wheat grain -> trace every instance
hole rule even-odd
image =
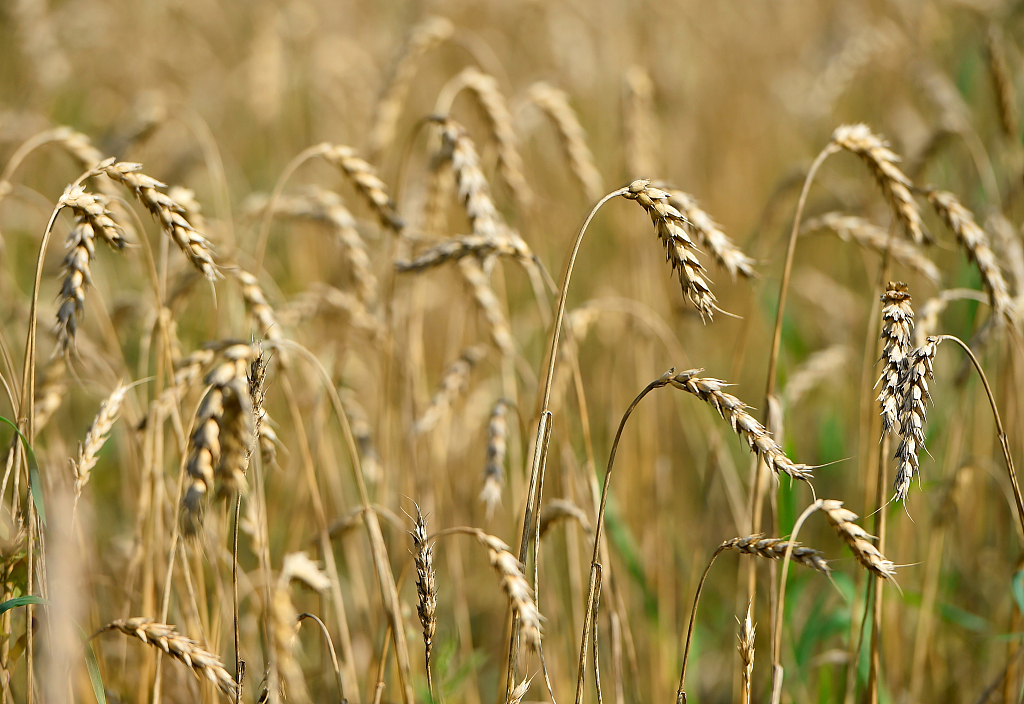
[[[827,519],[837,533],[851,549],[858,561],[867,569],[878,576],[892,580],[895,576],[895,566],[890,560],[886,559],[870,541],[874,538],[855,522],[858,516],[844,507],[842,501],[832,500],[823,500],[821,510],[825,512]]]
[[[604,192],[601,175],[597,168],[593,154],[588,146],[586,133],[572,107],[567,93],[545,82],[541,81],[531,85],[526,94],[526,99],[538,107],[553,123],[560,137],[573,174],[580,184],[587,199],[592,203],[600,199]]]
[[[198,676],[207,678],[227,697],[234,701],[237,686],[233,678],[226,670],[218,657],[198,645],[195,641],[178,633],[175,626],[156,622],[148,618],[135,617],[124,620],[116,620],[103,627],[100,632],[116,630],[162,650],[166,654],[190,667]]]
[[[735,432],[746,441],[750,449],[776,474],[783,473],[793,478],[805,481],[811,480],[811,469],[808,465],[795,463],[787,457],[768,431],[745,410],[750,407],[735,397],[721,390],[729,385],[721,380],[697,376],[703,369],[692,369],[676,374],[669,372],[667,382],[673,386],[692,394],[714,407],[724,419],[727,419]]]
[[[947,191],[931,190],[927,193],[929,201],[966,251],[968,258],[976,264],[981,275],[983,284],[989,295],[994,315],[1005,318],[1009,323],[1014,324],[1016,312],[1004,277],[994,254],[989,246],[987,236],[983,229],[977,224],[971,211],[964,207],[955,195]]]
[[[931,236],[924,227],[919,208],[911,193],[912,181],[896,166],[900,158],[889,149],[886,141],[871,132],[867,125],[866,124],[842,125],[833,132],[832,143],[861,157],[870,168],[892,209],[895,218],[900,223],[908,237],[919,245],[931,240]]]
[[[451,261],[456,261],[468,256],[473,256],[485,262],[494,257],[505,256],[517,259],[529,265],[534,263],[533,254],[522,238],[510,232],[510,237],[495,239],[486,238],[478,235],[464,235],[445,240],[422,252],[410,261],[396,261],[395,270],[402,273],[420,271]]]
[[[319,315],[340,311],[347,315],[349,324],[354,328],[370,333],[376,339],[381,339],[386,334],[382,321],[368,310],[364,302],[355,295],[320,282],[316,282],[306,291],[299,294],[285,305],[279,312],[278,319],[284,324],[294,327]]]
[[[745,554],[759,556],[767,559],[780,560],[784,558],[787,550],[792,546],[791,560],[820,572],[828,574],[830,569],[819,551],[804,546],[800,543],[793,543],[777,538],[767,538],[761,533],[748,536],[734,538],[722,543],[718,550],[731,550]]]
[[[921,274],[938,286],[942,277],[937,266],[913,243],[890,236],[888,231],[863,218],[835,212],[831,212],[807,221],[801,228],[802,232],[812,232],[823,229],[829,229],[836,233],[843,241],[852,242],[883,255],[887,253],[895,261],[911,270]]]
[[[700,208],[693,196],[675,189],[665,189],[669,195],[668,202],[681,214],[699,240],[712,256],[730,275],[735,280],[738,274],[748,279],[753,278],[756,274],[753,259],[744,254],[720,228],[710,215]]]
[[[907,357],[910,353],[914,314],[911,305],[911,297],[907,290],[907,285],[902,282],[889,282],[885,294],[881,297],[884,304],[882,311],[883,322],[881,337],[884,341],[881,360],[885,364],[875,387],[882,386],[877,400],[880,404],[882,420],[882,433],[887,434],[897,428],[897,420],[904,402],[902,379]]]
[[[677,272],[683,292],[697,309],[703,319],[713,319],[713,313],[717,308],[716,299],[704,277],[705,270],[697,258],[697,249],[683,227],[685,219],[675,207],[669,204],[670,193],[650,186],[650,181],[641,179],[632,182],[624,196],[639,203],[651,217],[657,234],[665,246],[668,260]]]
[[[241,269],[234,269],[233,273],[241,285],[241,291],[246,308],[257,323],[258,332],[267,339],[274,341],[282,339],[282,332],[272,307],[268,303],[264,292],[255,276],[248,272]]]

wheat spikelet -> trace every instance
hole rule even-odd
[[[396,65],[392,79],[378,105],[369,139],[370,154],[379,154],[387,150],[393,140],[403,105],[414,77],[421,61],[430,50],[451,37],[454,32],[454,27],[450,21],[442,17],[431,16],[426,18],[414,27],[406,44],[402,55]]]
[[[522,564],[511,554],[507,545],[496,537],[477,529],[472,530],[478,540],[488,551],[490,562],[500,578],[502,588],[512,607],[514,613],[519,614],[520,636],[531,650],[539,648],[541,639],[541,625],[542,617],[533,598],[532,590],[524,575]]]
[[[96,167],[98,171],[127,187],[160,223],[163,230],[181,250],[197,270],[211,281],[215,281],[219,276],[212,255],[211,243],[189,223],[183,214],[186,210],[166,194],[158,190],[167,187],[163,183],[140,172],[143,165],[129,162],[118,162],[108,159]]]
[[[531,85],[526,94],[526,98],[540,109],[553,123],[560,137],[573,174],[580,184],[587,199],[592,202],[599,200],[604,192],[601,175],[596,166],[594,157],[588,145],[586,133],[572,107],[567,93],[545,82],[541,81]]]
[[[357,190],[361,193],[378,216],[382,224],[397,232],[404,227],[404,222],[397,212],[386,185],[377,175],[373,166],[355,154],[355,150],[347,146],[324,143],[319,146],[318,151],[324,159],[341,170]]]
[[[804,232],[812,232],[823,229],[829,229],[836,233],[843,241],[854,242],[860,246],[882,254],[888,253],[895,261],[911,270],[921,274],[937,285],[942,278],[937,266],[916,245],[901,239],[891,238],[888,231],[875,225],[863,218],[835,212],[831,212],[805,222],[801,229]]]
[[[577,521],[582,529],[589,534],[592,530],[586,514],[583,510],[569,500],[563,499],[553,499],[544,503],[539,522],[539,530],[542,537],[556,524],[562,521],[571,519]]]
[[[511,695],[510,695],[508,704],[521,704],[523,699],[528,691],[532,682],[532,678],[526,678],[513,689]]]
[[[628,173],[634,177],[654,173],[656,169],[654,145],[658,143],[654,110],[654,84],[646,70],[639,66],[633,65],[627,69],[624,78],[625,95],[624,102],[625,156]]]
[[[103,401],[97,414],[87,432],[84,440],[79,446],[77,458],[72,463],[75,479],[75,500],[76,504],[84,486],[89,480],[91,472],[97,461],[97,455],[105,443],[109,432],[117,418],[119,411],[129,387],[120,382],[109,396]]]
[[[731,550],[745,554],[759,556],[767,559],[780,560],[784,558],[787,550],[792,545],[791,560],[825,574],[829,573],[830,569],[819,551],[804,546],[800,543],[791,543],[778,538],[767,538],[761,533],[748,536],[734,538],[722,543],[718,550]]]
[[[34,408],[34,420],[37,433],[47,424],[62,404],[68,388],[68,381],[66,377],[66,370],[67,366],[63,358],[55,355],[44,367],[36,384]]]
[[[727,419],[735,432],[746,441],[750,449],[776,474],[783,473],[798,480],[807,481],[811,478],[811,468],[804,464],[798,464],[789,459],[775,441],[767,430],[745,410],[750,407],[735,397],[721,390],[729,385],[721,380],[697,376],[703,369],[694,369],[675,374],[669,371],[667,382],[673,386],[692,394],[714,407],[724,419]]]
[[[471,66],[465,69],[454,79],[472,91],[484,112],[497,145],[498,159],[498,170],[517,202],[524,207],[529,207],[534,199],[524,175],[523,162],[516,145],[517,139],[505,98],[499,89],[497,79]]]
[[[669,195],[668,202],[681,214],[699,240],[712,256],[730,275],[735,280],[738,274],[748,279],[752,278],[757,274],[753,268],[754,260],[743,253],[721,229],[711,216],[699,207],[693,196],[679,190],[665,189]]]
[[[233,677],[226,670],[218,657],[202,648],[193,640],[180,634],[173,625],[158,623],[147,618],[136,617],[123,620],[116,620],[103,627],[99,632],[116,630],[162,650],[166,654],[190,667],[198,676],[206,678],[217,686],[224,695],[234,701],[236,690],[236,684]]]
[[[931,190],[928,194],[928,199],[938,214],[953,232],[965,250],[969,259],[975,262],[981,275],[983,284],[989,295],[994,315],[1003,317],[1012,324],[1015,316],[1014,306],[1004,277],[995,256],[990,247],[986,233],[975,221],[973,214],[961,204],[955,195],[947,191]]]
[[[206,222],[202,212],[202,208],[200,202],[196,199],[194,190],[177,185],[173,185],[168,190],[168,196],[183,209],[183,214],[186,218],[193,226],[201,231],[205,229]]]
[[[437,624],[436,612],[437,604],[437,593],[433,560],[433,545],[427,541],[426,521],[417,504],[414,529],[410,534],[413,540],[414,553],[414,561],[417,577],[416,581],[417,595],[417,612],[422,628],[424,644],[426,669],[429,678],[433,639]]]
[[[902,379],[907,357],[910,353],[914,314],[911,305],[911,297],[907,290],[907,285],[902,282],[889,282],[885,294],[881,297],[884,304],[882,310],[883,323],[881,337],[884,341],[881,360],[885,364],[875,387],[882,386],[877,399],[881,409],[883,434],[889,433],[897,428],[897,420],[904,402]]]
[[[923,226],[919,208],[911,193],[912,183],[896,164],[899,160],[898,156],[888,148],[888,143],[880,137],[872,133],[866,124],[842,125],[835,130],[832,136],[832,143],[861,157],[870,168],[890,205],[896,218],[900,223],[908,237],[919,245],[931,240],[931,236]]]
[[[918,455],[925,445],[923,429],[927,416],[927,402],[931,399],[928,386],[928,380],[933,378],[932,365],[938,342],[937,338],[929,337],[925,344],[909,354],[900,382],[903,393],[903,403],[899,413],[901,441],[896,451],[897,467],[895,482],[896,501],[905,500],[912,480],[919,473],[919,462]]]
[[[1012,76],[1007,64],[1002,47],[1002,39],[999,26],[995,23],[990,23],[986,35],[986,44],[989,72],[992,79],[1001,125],[1006,137],[1015,141],[1019,139],[1019,118],[1016,105],[1016,98]]]
[[[69,185],[65,190],[58,204],[71,209],[79,223],[87,224],[92,228],[93,232],[114,249],[120,251],[127,245],[122,228],[112,219],[112,215],[106,207],[110,202],[108,197],[87,192],[82,185]]]
[[[751,619],[751,606],[749,602],[744,620],[740,623],[740,629],[737,635],[737,650],[740,656],[742,666],[741,673],[742,685],[741,704],[750,704],[751,683],[754,659],[755,632],[756,628]]]
[[[491,412],[488,425],[488,435],[487,458],[484,474],[484,485],[479,497],[486,507],[487,519],[491,518],[496,507],[501,501],[502,491],[505,481],[504,463],[507,451],[508,425],[507,415],[508,403],[505,399],[499,399],[494,405]]]
[[[269,305],[264,292],[255,276],[248,272],[241,269],[234,269],[232,273],[240,283],[241,291],[246,308],[257,324],[259,333],[267,339],[274,341],[282,339],[282,332],[275,315],[273,308]]]
[[[201,524],[203,498],[217,485],[219,495],[243,490],[245,485],[244,477],[254,421],[247,377],[249,362],[255,352],[249,345],[234,344],[221,352],[222,361],[211,369],[204,380],[210,387],[200,404],[192,434],[189,441],[186,469],[189,478],[188,487],[182,502],[182,527],[186,535],[195,535]]]
[[[866,569],[883,578],[890,579],[895,578],[895,566],[890,560],[886,559],[870,541],[874,538],[855,522],[858,516],[844,507],[842,501],[832,500],[823,500],[822,508],[829,522],[838,534],[851,549],[857,559]]]
[[[713,313],[717,308],[716,299],[704,277],[705,270],[696,256],[697,250],[683,226],[685,219],[679,211],[669,203],[670,193],[650,186],[649,180],[637,180],[632,182],[624,196],[639,203],[651,217],[657,234],[666,248],[668,261],[677,272],[683,292],[697,309],[703,319],[713,319]]]
[[[441,419],[444,413],[448,411],[456,398],[465,392],[467,387],[471,370],[485,356],[485,350],[479,346],[465,349],[458,359],[446,369],[430,402],[429,406],[415,423],[413,429],[415,433],[422,433],[433,429]]]

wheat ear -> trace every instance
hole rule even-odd
[[[755,277],[754,260],[746,255],[725,233],[721,231],[720,227],[707,212],[701,209],[693,196],[682,191],[669,188],[669,203],[681,213],[690,229],[719,265],[729,273],[734,281],[738,275],[748,279]]]
[[[508,402],[504,399],[499,399],[493,406],[488,425],[488,436],[487,457],[484,474],[484,484],[479,499],[484,502],[488,520],[492,517],[495,508],[501,501],[503,487],[505,483],[505,476],[504,465],[507,451],[508,423],[507,415],[508,409]]]
[[[590,202],[596,202],[604,193],[601,176],[592,153],[588,145],[586,132],[583,128],[566,92],[542,81],[531,85],[526,94],[526,99],[538,107],[553,123],[560,137],[573,174],[581,186],[585,195]]]
[[[742,686],[741,695],[741,704],[750,704],[751,698],[751,684],[754,660],[755,631],[756,627],[751,618],[752,603],[748,603],[745,617],[743,621],[739,622],[740,628],[737,638],[737,650],[740,656],[742,666],[741,673]]]
[[[75,486],[74,507],[76,507],[84,486],[89,482],[91,471],[96,464],[98,453],[105,443],[108,435],[118,415],[121,406],[129,388],[121,381],[102,403],[98,412],[87,432],[84,441],[80,444],[77,457],[72,463],[75,479]]]
[[[414,528],[410,533],[413,541],[414,561],[417,577],[416,585],[417,591],[417,613],[422,627],[425,657],[425,667],[429,690],[433,691],[431,667],[431,658],[437,623],[436,613],[437,603],[436,575],[433,564],[433,545],[428,540],[426,529],[426,521],[417,504]]]
[[[354,149],[348,146],[323,143],[318,148],[320,155],[327,161],[341,170],[363,196],[378,216],[382,224],[397,232],[404,227],[404,221],[399,215],[386,185],[378,176],[373,166],[357,155]]]
[[[883,434],[890,433],[897,429],[897,422],[902,412],[904,401],[904,388],[902,384],[907,358],[911,351],[911,336],[913,328],[914,313],[911,306],[911,297],[904,282],[889,282],[885,293],[882,297],[883,304],[882,313],[883,320],[881,337],[884,341],[882,355],[883,369],[875,387],[882,386],[878,398],[881,410]]]
[[[446,369],[428,406],[419,419],[414,423],[414,432],[423,433],[433,429],[441,419],[444,413],[448,411],[457,397],[463,393],[467,387],[471,370],[485,355],[485,350],[478,346],[465,349],[458,359]]]
[[[919,472],[919,452],[925,447],[925,438],[923,428],[927,418],[927,404],[931,399],[927,382],[933,378],[932,365],[937,349],[938,338],[929,337],[923,346],[917,348],[908,354],[901,376],[900,383],[902,394],[902,404],[899,417],[901,441],[896,452],[898,462],[895,480],[896,502],[905,500],[912,480]]]
[[[989,69],[997,102],[998,111],[1002,128],[1006,137],[1016,141],[1019,137],[1019,116],[1017,110],[1013,79],[1002,48],[1002,38],[999,26],[994,22],[989,24],[988,30],[986,34],[986,46]]]
[[[875,574],[886,579],[895,579],[895,565],[883,556],[871,541],[875,539],[855,522],[858,516],[844,507],[842,501],[832,500],[823,500],[821,510],[825,512],[827,519],[839,536],[849,547],[863,567]]]

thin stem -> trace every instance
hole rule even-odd
[[[323,153],[324,146],[320,144],[309,147],[298,154],[288,163],[278,179],[267,203],[263,216],[256,248],[255,265],[255,272],[261,272],[269,237],[269,231],[275,207],[286,182],[295,171],[305,162]]]
[[[575,703],[581,704],[582,700],[585,677],[587,648],[594,616],[599,567],[599,560],[604,518],[610,486],[610,479],[619,442],[626,423],[633,411],[644,397],[652,391],[667,385],[675,370],[671,369],[660,378],[648,384],[632,402],[623,415],[612,444],[602,490],[600,506],[595,524],[594,550],[591,565],[587,602],[587,611],[583,622]]]
[[[232,557],[233,632],[234,640],[236,689],[235,704],[241,704],[241,695],[244,665],[240,657],[239,612],[238,579],[238,539],[241,496],[240,491],[236,496],[236,502],[234,514]]]
[[[684,689],[688,658],[697,608],[704,583],[712,566],[717,558],[724,548],[720,546],[714,553],[705,570],[697,586],[691,611],[685,644],[679,684],[677,691],[677,704],[686,704],[687,699]]]
[[[779,704],[781,695],[784,672],[781,662],[781,645],[782,639],[781,632],[783,620],[787,576],[793,550],[796,545],[797,536],[803,524],[809,516],[823,506],[824,502],[820,498],[807,507],[797,520],[791,533],[783,560],[773,631],[773,671],[772,704]]]
[[[308,618],[313,620],[318,624],[327,643],[339,690],[339,701],[345,702],[344,690],[340,668],[334,644],[332,639],[326,626],[320,618],[313,614],[309,613],[303,613],[298,616],[298,621],[300,622]]]

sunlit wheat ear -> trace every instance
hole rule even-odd
[[[516,351],[515,342],[505,313],[492,287],[482,264],[476,258],[470,257],[459,260],[459,268],[466,282],[471,286],[474,298],[482,311],[488,323],[488,329],[492,340],[503,356],[510,358],[515,356]]]
[[[235,344],[221,352],[221,361],[212,368],[204,380],[210,387],[199,406],[193,431],[189,441],[186,468],[189,482],[182,503],[181,517],[183,530],[186,535],[196,535],[201,525],[204,498],[216,487],[220,496],[244,489],[248,454],[252,441],[253,419],[251,399],[249,393],[247,371],[255,350],[248,345]]]
[[[539,521],[539,532],[542,537],[553,527],[562,521],[575,520],[588,535],[592,530],[586,513],[580,508],[570,501],[565,499],[553,499],[545,501]]]
[[[465,392],[468,385],[471,370],[485,355],[485,348],[478,346],[465,349],[458,359],[446,369],[431,400],[429,405],[414,425],[414,432],[419,433],[426,432],[434,428],[441,419],[450,409],[456,398]]]
[[[679,190],[667,189],[669,196],[669,204],[681,213],[691,230],[720,266],[726,270],[735,281],[738,274],[748,279],[756,276],[753,259],[744,254],[720,228],[710,215],[699,207],[694,197]]]
[[[492,518],[494,510],[501,502],[502,492],[505,481],[504,463],[507,451],[508,427],[507,413],[508,409],[508,402],[504,399],[499,399],[492,409],[488,425],[488,436],[487,457],[484,474],[484,484],[479,499],[484,502],[488,519]]]
[[[538,107],[553,123],[559,135],[573,174],[581,186],[588,201],[595,202],[605,193],[600,172],[597,168],[593,154],[588,145],[586,133],[580,123],[577,114],[571,105],[568,93],[545,82],[536,82],[526,92],[526,99]]]
[[[119,411],[129,387],[119,382],[111,394],[103,401],[97,414],[87,432],[84,440],[80,445],[76,459],[72,460],[72,465],[75,481],[75,490],[74,502],[77,506],[83,487],[89,482],[91,471],[97,462],[97,457],[105,442],[112,427],[118,416]]]
[[[429,51],[451,37],[454,32],[454,27],[450,21],[442,17],[431,16],[426,18],[414,27],[394,70],[394,74],[377,107],[373,125],[369,139],[369,153],[376,155],[386,151],[393,141],[398,122],[410,87],[422,60]]]
[[[996,257],[990,247],[986,233],[976,222],[972,213],[962,205],[954,194],[946,191],[930,190],[927,197],[937,213],[954,233],[970,260],[976,263],[986,290],[989,295],[994,315],[1002,317],[1012,324],[1015,319],[1014,303]]]
[[[1000,29],[997,23],[991,22],[986,35],[986,44],[989,72],[991,77],[996,98],[1001,127],[1006,137],[1012,140],[1019,140],[1019,117],[1012,73],[1009,69],[1002,46],[1003,42]]]
[[[414,529],[410,532],[413,542],[413,551],[416,573],[417,613],[421,624],[423,636],[426,668],[428,683],[432,680],[431,669],[431,659],[433,644],[437,623],[436,613],[437,603],[437,592],[433,562],[433,544],[427,541],[426,521],[417,504]]]
[[[905,500],[912,480],[919,472],[919,453],[925,446],[924,424],[927,418],[927,404],[931,399],[927,382],[933,378],[932,364],[937,350],[938,339],[930,337],[925,344],[909,353],[900,382],[903,395],[903,402],[899,415],[901,441],[896,451],[897,467],[895,481],[896,501]]]
[[[85,292],[87,286],[91,285],[91,262],[95,256],[95,241],[98,236],[115,250],[121,251],[127,244],[120,227],[115,223],[106,207],[108,202],[107,197],[86,192],[81,186],[68,186],[59,202],[74,211],[75,223],[67,238],[66,247],[69,251],[63,262],[63,280],[57,317],[57,351],[65,352],[73,345],[79,318],[84,314]]]
[[[907,290],[907,285],[902,282],[889,282],[885,293],[882,297],[883,304],[882,313],[883,319],[881,337],[884,342],[882,356],[883,369],[875,387],[881,387],[877,400],[880,404],[882,421],[883,435],[896,430],[904,400],[902,380],[907,358],[911,351],[911,336],[913,328],[914,313],[911,306],[911,297]]]
[[[679,211],[669,203],[670,193],[650,186],[649,180],[637,180],[630,184],[624,196],[639,203],[650,216],[657,234],[666,248],[668,261],[677,272],[683,292],[690,300],[704,319],[713,319],[714,310],[718,310],[716,299],[704,277],[705,271],[697,257],[697,249],[684,228],[685,219]]]
[[[532,682],[532,678],[526,678],[517,685],[512,691],[508,704],[520,704],[528,691]]]
[[[100,632],[116,630],[149,645],[160,649],[169,656],[191,668],[199,677],[208,679],[227,697],[233,702],[236,694],[236,684],[233,677],[226,670],[218,657],[203,648],[191,639],[178,633],[175,626],[156,622],[147,618],[136,617],[123,620],[116,620],[103,627]]]
[[[792,544],[792,551],[791,560],[817,571],[827,574],[831,571],[826,562],[819,551],[807,547],[799,543],[793,543],[777,538],[767,538],[762,533],[749,536],[739,537],[723,542],[718,550],[730,550],[750,555],[756,555],[767,559],[778,560],[783,559],[787,550]]]
[[[267,377],[268,360],[265,355],[261,344],[257,343],[254,355],[248,369],[247,380],[251,408],[252,424],[252,437],[257,441],[251,444],[247,450],[245,459],[247,464],[258,445],[263,464],[269,466],[276,462],[277,449],[280,441],[270,422],[269,416],[264,406],[267,388]]]
[[[895,578],[895,565],[883,556],[871,541],[875,539],[856,523],[857,515],[847,509],[843,508],[843,502],[835,500],[824,500],[821,509],[826,515],[827,519],[839,536],[850,548],[858,560],[866,569],[883,578],[890,579]]]
[[[367,309],[365,303],[356,295],[316,281],[309,289],[299,294],[280,309],[278,317],[281,322],[292,327],[321,315],[344,313],[348,319],[348,326],[367,332],[375,339],[379,340],[384,336],[385,331],[381,320]]]
[[[281,327],[278,323],[273,309],[267,301],[265,294],[256,277],[248,272],[241,269],[235,269],[231,272],[239,282],[242,295],[246,308],[257,324],[257,332],[272,342],[283,338]]]
[[[853,242],[864,248],[883,254],[888,253],[893,260],[913,271],[921,274],[937,285],[942,278],[937,266],[915,245],[905,240],[890,237],[889,231],[873,224],[864,218],[836,212],[831,212],[807,221],[800,230],[807,233],[825,229],[833,230],[843,241]]]
[[[201,203],[195,198],[195,192],[191,189],[177,185],[173,185],[168,190],[168,196],[182,208],[183,214],[186,218],[193,226],[201,231],[205,229],[206,223],[205,218],[202,213],[202,208]]]
[[[542,617],[533,598],[533,592],[524,575],[523,567],[510,551],[507,545],[495,536],[477,530],[473,532],[479,541],[488,551],[490,562],[500,579],[502,588],[511,605],[513,612],[519,614],[520,636],[531,650],[539,648],[541,639],[541,627]]]
[[[655,146],[658,142],[657,127],[654,109],[654,85],[647,71],[640,66],[634,65],[627,69],[624,78],[624,108],[625,154],[627,170],[633,176],[653,173],[657,170],[655,162]]]
[[[755,649],[755,633],[756,627],[751,618],[751,603],[748,606],[744,620],[740,624],[740,629],[737,635],[737,649],[741,662],[741,675],[742,683],[741,704],[749,704],[750,700],[752,674],[753,670]]]
[[[322,594],[330,588],[330,580],[305,553],[297,552],[285,555],[280,573],[274,588],[271,607],[273,622],[273,646],[275,651],[278,670],[287,688],[288,700],[300,702],[309,702],[309,695],[302,669],[295,656],[298,645],[298,613],[292,601],[290,593],[290,583],[294,580],[300,581],[312,589]]]
[[[499,174],[513,194],[517,203],[524,207],[529,207],[534,198],[524,175],[523,162],[517,147],[517,139],[505,98],[500,90],[496,79],[471,66],[463,70],[455,79],[462,82],[476,97],[484,113],[497,145]]]
[[[785,474],[795,479],[809,481],[812,477],[809,465],[795,463],[787,457],[766,429],[747,412],[748,406],[737,398],[723,391],[729,384],[717,379],[701,377],[697,376],[703,369],[693,369],[669,376],[668,381],[671,385],[694,395],[714,407],[724,419],[728,420],[734,431],[745,440],[751,450],[776,474]]]
[[[383,225],[397,231],[404,227],[404,222],[397,212],[386,185],[377,175],[374,167],[356,154],[355,150],[347,146],[324,143],[319,146],[319,152],[324,159],[341,170],[356,189],[366,199],[370,206],[377,214]]]
[[[119,162],[109,159],[97,166],[97,170],[127,187],[141,204],[145,206],[159,222],[164,231],[186,256],[196,269],[212,282],[219,277],[213,257],[211,243],[187,221],[184,215],[184,208],[159,189],[167,188],[165,184],[140,172],[142,164]]]
[[[932,239],[923,225],[919,208],[911,193],[912,181],[896,166],[900,158],[888,148],[888,143],[869,129],[865,124],[838,126],[832,136],[832,143],[861,157],[871,170],[891,207],[895,218],[899,221],[908,237],[917,244],[921,244]]]

